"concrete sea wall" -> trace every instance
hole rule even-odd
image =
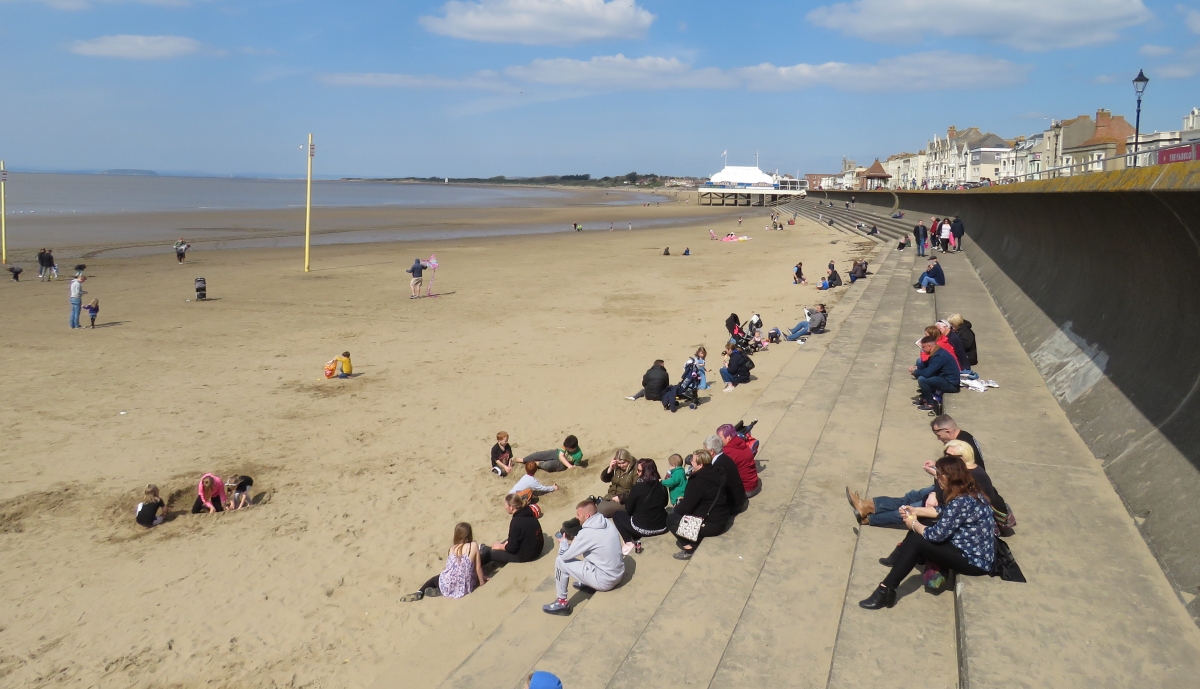
[[[886,213],[898,207],[913,224],[931,216],[959,215],[967,227],[966,253],[1051,390],[1104,469],[1195,620],[1200,621],[1200,525],[1195,509],[1200,500],[1200,240],[1200,163],[1185,163],[961,192],[813,192],[839,202],[856,196],[857,204]],[[979,333],[982,368],[987,366],[987,333]],[[1080,572],[1080,586],[1087,586],[1087,573]],[[1054,463],[1052,447],[1044,461]]]

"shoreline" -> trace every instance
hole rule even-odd
[[[573,222],[581,222],[587,230],[606,229],[609,223],[619,228],[683,224],[736,214],[749,215],[750,208],[706,207],[670,201],[651,205],[596,203],[597,194],[567,199],[558,205],[500,206],[345,206],[313,207],[312,220],[314,244],[356,243],[402,241],[496,235],[547,234],[557,227],[567,231]],[[115,213],[28,217],[8,222],[9,263],[30,264],[37,247],[52,247],[58,259],[72,259],[133,249],[132,253],[169,253],[176,238],[183,237],[196,248],[224,244],[219,250],[247,247],[302,245],[304,230],[304,207],[260,210],[199,210],[164,212]],[[90,238],[102,234],[103,240]]]

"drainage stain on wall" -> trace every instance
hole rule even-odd
[[[1072,331],[1072,322],[1068,321],[1043,342],[1031,355],[1032,360],[1045,380],[1050,391],[1063,405],[1072,403],[1102,379],[1109,359],[1107,354]]]

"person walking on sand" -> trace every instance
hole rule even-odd
[[[410,286],[411,294],[410,299],[415,299],[420,298],[420,291],[423,281],[422,277],[425,266],[420,258],[415,258],[412,266],[404,271],[411,274]]]
[[[628,226],[628,230],[631,231],[632,229],[632,223],[630,222]]]
[[[81,276],[71,280],[69,289],[71,310],[70,319],[70,329],[76,329],[81,328],[79,321],[82,307],[82,295],[87,294],[82,288],[82,283],[86,281],[86,276]]]
[[[179,238],[174,244],[174,249],[178,264],[183,264],[186,256],[186,252],[190,247],[183,238]]]
[[[743,220],[741,216],[739,216],[738,221],[738,226],[741,227],[742,225],[742,220]]]

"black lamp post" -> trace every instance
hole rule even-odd
[[[1135,122],[1135,132],[1134,167],[1138,166],[1138,154],[1140,139],[1140,113],[1142,100],[1142,96],[1149,82],[1143,71],[1139,69],[1139,73],[1133,82],[1137,98],[1137,106]]]

